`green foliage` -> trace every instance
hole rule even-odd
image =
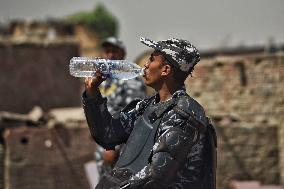
[[[77,24],[83,24],[91,28],[95,29],[98,34],[101,38],[105,38],[109,36],[116,36],[117,34],[118,27],[118,23],[117,19],[103,6],[104,5],[98,4],[93,11],[89,12],[79,12],[67,17],[66,20],[68,23]]]

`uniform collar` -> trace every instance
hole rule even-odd
[[[159,102],[159,95],[157,92],[154,97],[153,104],[163,103],[175,98],[179,98],[178,97],[186,95],[186,91],[184,87],[183,88],[176,91],[174,93],[170,98],[163,102]]]

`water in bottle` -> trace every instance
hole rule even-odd
[[[144,69],[138,65],[134,63],[126,61],[127,60],[113,60],[96,58],[84,57],[73,57],[70,61],[69,70],[70,68],[70,73],[72,76],[79,77],[91,77],[95,75],[96,70],[100,70],[104,77],[125,80],[131,79],[144,74]]]

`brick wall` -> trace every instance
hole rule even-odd
[[[243,122],[241,126],[237,123],[226,125],[216,125],[218,140],[218,158],[217,181],[217,188],[223,189],[228,188],[229,180],[255,180],[259,181],[263,184],[279,184],[280,180],[280,174],[278,152],[278,139],[277,137],[278,127],[274,126],[259,126],[249,127]]]
[[[186,82],[186,86],[188,93],[206,107],[207,113],[212,115],[221,114],[226,115],[230,114],[236,116],[243,121],[256,123],[260,122],[264,123],[277,124],[281,123],[277,119],[277,115],[284,112],[284,88],[281,86],[284,86],[284,55],[267,56],[263,55],[257,55],[259,56],[235,57],[221,57],[201,62],[196,68],[192,78],[188,78]]]
[[[201,61],[195,70],[192,77],[187,79],[186,84],[187,92],[203,105],[207,112],[215,122],[217,130],[219,146],[218,153],[218,188],[226,188],[230,179],[245,180],[258,180],[265,184],[275,184],[284,183],[284,171],[283,166],[284,158],[284,130],[283,118],[284,106],[284,55],[266,55],[262,54],[255,56],[221,57]]]

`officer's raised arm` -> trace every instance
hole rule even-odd
[[[126,141],[128,136],[124,131],[124,129],[120,120],[119,115],[113,117],[108,110],[106,104],[107,99],[103,98],[98,88],[101,83],[105,80],[102,76],[102,74],[97,70],[95,77],[85,79],[85,91],[82,96],[83,106],[85,114],[90,131],[91,134],[95,141],[106,149],[114,149],[115,146]]]

